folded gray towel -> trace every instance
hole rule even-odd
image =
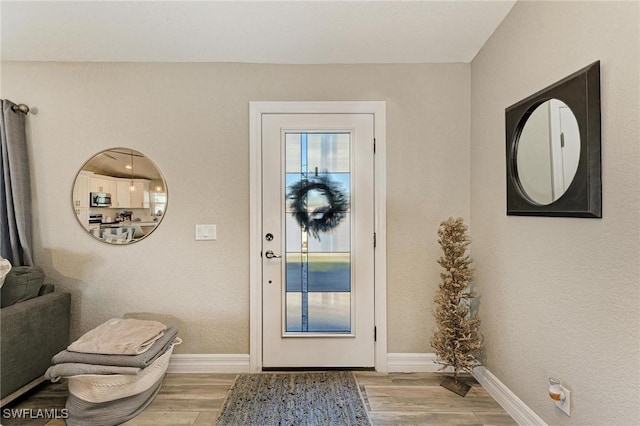
[[[52,364],[75,363],[116,366],[144,368],[151,364],[152,362],[167,351],[171,347],[172,343],[178,332],[176,328],[172,326],[168,326],[165,334],[154,343],[148,351],[138,355],[113,355],[95,354],[74,352],[66,350],[61,351],[52,358]]]
[[[105,365],[88,364],[80,363],[64,363],[60,364],[55,364],[48,368],[44,375],[45,380],[51,380],[53,383],[59,381],[61,377],[66,377],[85,374],[108,375],[137,375],[141,370],[141,368],[135,367],[129,367]]]

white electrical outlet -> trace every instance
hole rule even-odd
[[[561,401],[556,401],[555,403],[557,407],[561,409],[564,413],[570,416],[570,391],[561,385],[560,384],[560,389],[561,389],[564,395],[564,399]]]
[[[195,240],[216,240],[217,236],[216,224],[196,224],[195,227]]]

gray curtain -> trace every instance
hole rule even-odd
[[[15,104],[7,100],[0,100],[1,109],[0,124],[1,150],[0,166],[1,170],[0,177],[0,247],[0,256],[9,260],[13,266],[33,266],[32,249],[32,225],[31,202],[31,189],[25,126],[25,113],[13,110]]]

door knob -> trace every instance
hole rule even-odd
[[[280,258],[281,258],[281,256],[275,255],[273,251],[271,250],[269,250],[265,252],[265,256],[267,259]]]

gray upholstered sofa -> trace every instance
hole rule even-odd
[[[17,298],[15,291],[6,287],[11,285],[11,271],[2,287],[2,309],[0,309],[0,386],[1,400],[0,405],[4,405],[41,382],[43,374],[50,365],[52,356],[67,347],[69,343],[70,317],[70,293],[55,293],[53,285],[30,282],[30,294],[21,286]]]

